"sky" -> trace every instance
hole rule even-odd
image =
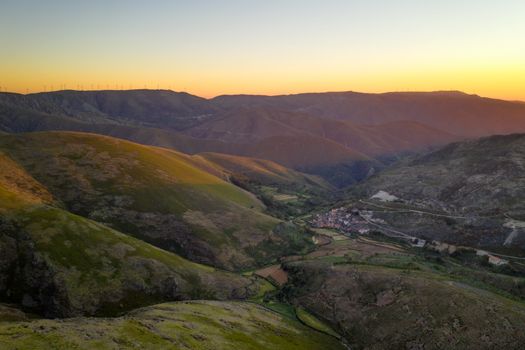
[[[161,88],[187,92],[205,97],[227,94],[283,94],[303,92],[350,91],[370,92],[456,90],[510,100],[525,100],[525,1],[521,0],[271,0],[147,0],[0,0],[0,90],[24,93],[64,89],[112,89]]]

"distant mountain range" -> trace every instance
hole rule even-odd
[[[525,131],[525,104],[485,98],[457,92],[401,93],[369,94],[349,92],[267,96],[234,95],[205,99],[185,93],[161,90],[131,90],[127,91],[62,91],[24,95],[8,93],[0,93],[0,131],[17,132],[52,130],[68,130],[93,132],[119,137],[146,144],[172,148],[188,153],[214,152],[266,159],[297,170],[323,176],[334,185],[343,186],[362,179],[403,154],[430,150],[438,146],[465,138]]]
[[[247,107],[252,107],[276,108],[305,113],[321,118],[343,120],[366,125],[376,125],[396,121],[411,121],[418,122],[454,135],[466,137],[475,137],[524,131],[524,105],[520,102],[514,102],[485,98],[456,91],[439,91],[437,92],[397,92],[377,94],[371,94],[351,92],[317,93],[276,96],[221,96],[212,100],[218,105],[228,108],[234,108],[240,104]]]

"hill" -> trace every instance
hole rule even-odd
[[[344,337],[351,348],[362,349],[445,349],[492,349],[497,348],[520,349],[525,339],[521,327],[525,319],[523,264],[517,261],[510,264],[522,272],[486,265],[473,253],[458,251],[456,255],[443,255],[429,249],[412,249],[408,244],[371,234],[366,236],[335,241],[298,260],[291,259],[283,265],[288,275],[288,282],[283,289],[280,297],[296,306],[305,308],[320,319],[327,322]]]
[[[422,149],[438,144],[447,143],[458,139],[458,137],[420,123],[406,120],[394,121],[375,125],[361,124],[349,121],[321,117],[304,112],[255,107],[251,109],[243,108],[235,109],[212,121],[187,129],[186,134],[194,137],[240,143],[248,141],[255,141],[278,136],[287,137],[314,136],[326,140],[332,141],[344,146],[350,152],[357,152],[367,156],[378,156],[397,153],[415,149]],[[354,158],[359,157],[355,153]]]
[[[390,218],[390,222],[398,222],[401,227],[412,232],[418,227],[420,232],[434,238],[440,238],[448,241],[479,246],[525,248],[525,239],[521,220],[525,220],[525,206],[521,199],[525,194],[523,190],[525,185],[523,176],[525,153],[525,134],[514,134],[503,136],[493,136],[470,141],[451,144],[431,153],[405,161],[370,178],[360,186],[361,195],[368,197],[382,190],[398,197],[403,204],[398,206],[397,219]],[[443,216],[429,215],[417,217],[409,213],[401,213],[402,209],[411,209],[416,210],[426,210]],[[423,227],[428,228],[428,232],[424,232]]]
[[[519,330],[520,326],[525,320],[525,309],[521,303],[510,301],[458,283],[442,281],[436,276],[428,276],[412,272],[409,276],[400,271],[393,271],[387,268],[373,267],[319,265],[315,263],[296,263],[291,269],[295,284],[293,300],[333,324],[345,335],[352,348],[384,349],[386,343],[391,348],[459,349],[468,348],[489,349],[494,348],[519,349],[524,340]]]
[[[38,348],[57,349],[72,348],[83,349],[102,348],[135,349],[139,347],[149,349],[230,349],[234,348],[255,350],[260,349],[343,349],[344,347],[334,338],[313,330],[296,321],[290,320],[255,304],[247,303],[197,301],[162,304],[136,310],[125,316],[113,319],[101,318],[79,318],[72,320],[34,320],[29,322],[7,323],[0,322],[0,347],[7,350],[25,348]]]
[[[139,90],[117,91],[113,90],[99,91],[78,91],[68,90],[45,93],[40,93],[23,96],[23,105],[51,115],[63,115],[76,118],[84,121],[95,122],[103,121],[126,124],[134,124],[144,126],[158,126],[179,129],[202,122],[217,110],[207,100],[193,95],[164,90]]]
[[[292,219],[296,216],[305,214],[321,204],[329,201],[334,191],[334,187],[320,177],[298,172],[271,161],[261,159],[213,153],[203,153],[192,157],[206,162],[201,165],[207,169],[213,169],[227,177],[231,182],[255,194],[266,206],[267,211],[274,216],[284,219]]]
[[[66,317],[82,315],[114,315],[133,308],[161,301],[197,298],[213,298],[220,299],[245,298],[257,293],[259,282],[191,262],[175,254],[165,251],[96,222],[66,211],[47,189],[3,153],[0,158],[0,247],[0,298],[20,305],[27,309],[49,317]]]
[[[224,108],[235,108],[239,105],[252,108],[257,107],[284,109],[290,111],[298,111],[318,117],[350,121],[360,124],[375,125],[396,121],[408,121],[417,122],[457,136],[470,137],[483,136],[495,134],[506,134],[525,131],[525,105],[521,103],[485,98],[454,91],[436,92],[398,92],[375,94],[348,92],[311,93],[293,95],[271,96],[262,96],[240,95],[220,96],[212,100],[215,104]]]
[[[297,187],[307,187],[330,188],[329,184],[317,177],[298,172],[271,161],[263,159],[238,156],[216,153],[201,153],[195,157],[201,157],[218,166],[225,172],[235,177],[246,177],[249,181],[256,182],[265,185],[274,185]]]
[[[190,156],[170,150],[144,146],[118,139],[90,134],[55,132],[1,136],[0,149],[48,190],[60,206],[73,213],[104,224],[164,249],[183,255],[191,260],[233,270],[249,268],[270,262],[285,252],[300,251],[308,248],[311,244],[298,228],[280,221],[263,213],[263,205],[251,194],[195,166]]]
[[[101,92],[97,95],[91,94],[84,96],[82,92],[59,92],[48,95],[28,96],[9,94],[0,99],[0,127],[7,132],[21,132],[51,130],[68,130],[93,132],[127,139],[146,144],[172,148],[188,153],[215,152],[262,158],[276,161],[285,166],[305,170],[313,170],[317,168],[340,163],[351,164],[362,159],[369,159],[366,155],[318,135],[291,130],[290,134],[282,134],[283,124],[273,121],[269,118],[260,118],[259,114],[250,111],[231,114],[218,110],[202,119],[188,117],[178,109],[174,109],[170,115],[181,117],[158,118],[153,122],[144,122],[142,116],[132,112],[120,117],[94,107],[93,96],[103,96],[107,99],[114,95],[107,92]],[[142,96],[135,91],[116,94],[123,99],[120,104],[131,105],[140,105],[139,112],[144,110]],[[155,96],[161,92],[149,91],[146,96]],[[310,145],[308,154],[299,145]],[[362,173],[355,173],[358,178],[364,177]],[[150,104],[156,103],[156,98],[151,98]],[[81,104],[84,109],[72,108]],[[82,104],[78,101],[82,97],[86,100]],[[265,111],[261,111],[263,115],[273,115]],[[122,108],[122,114],[130,108]],[[220,135],[232,135],[226,138]],[[323,156],[318,156],[321,151]]]

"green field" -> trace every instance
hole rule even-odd
[[[332,328],[301,307],[295,309],[297,317],[299,320],[308,326],[321,332],[332,336],[338,338],[340,338],[339,334],[335,332]]]

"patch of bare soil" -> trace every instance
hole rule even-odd
[[[274,265],[255,271],[255,275],[268,279],[272,281],[273,281],[280,286],[284,285],[288,280],[288,273],[281,268],[281,265]]]

